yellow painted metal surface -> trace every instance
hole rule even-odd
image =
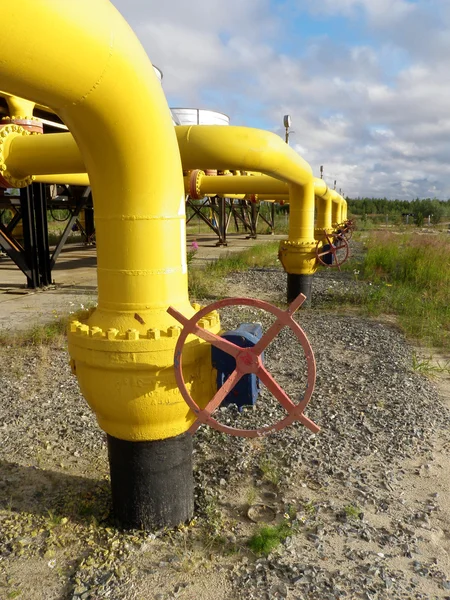
[[[2,85],[8,93],[32,100],[52,109],[69,128],[76,144],[36,136],[37,147],[47,142],[52,159],[65,173],[87,171],[92,189],[95,209],[98,268],[98,307],[91,314],[81,316],[69,332],[69,349],[82,391],[105,431],[116,437],[131,440],[161,439],[185,432],[194,420],[178,391],[173,373],[173,351],[176,341],[176,323],[165,311],[170,304],[188,317],[195,313],[188,300],[185,237],[185,205],[181,163],[170,113],[162,89],[145,52],[130,28],[108,0],[79,0],[75,2],[48,0],[6,0],[2,5],[2,35],[0,39],[0,74]],[[188,367],[186,377],[196,381],[200,401],[207,402],[212,392],[209,345],[196,341],[186,350]],[[26,167],[42,171],[48,158],[15,138],[11,142],[11,168],[19,176]],[[83,164],[68,163],[54,154],[59,143],[61,152],[79,149]]]
[[[184,170],[197,169],[243,170],[265,174],[282,181],[288,184],[290,208],[289,231],[288,240],[280,243],[279,257],[284,268],[288,273],[303,274],[311,274],[316,270],[315,261],[314,216],[314,180],[311,167],[277,135],[266,131],[242,127],[198,126],[180,126],[175,128]]]
[[[60,174],[44,175],[34,176],[33,179],[36,183],[53,184],[61,184],[85,186],[89,186],[90,184],[88,176],[86,173],[66,173],[64,174]]]
[[[304,275],[313,274],[316,270],[316,256],[315,254],[316,242],[314,238],[314,212],[315,204],[314,179],[311,177],[310,181],[305,185],[290,185],[290,204],[289,227],[288,240],[280,241],[279,256],[280,261],[287,273]]]
[[[302,185],[308,183],[312,178],[312,170],[308,163],[303,159],[278,136],[270,132],[246,127],[202,125],[200,126],[176,126],[175,130],[179,145],[183,169],[187,170],[194,169],[247,170],[265,174],[295,185]]]
[[[17,136],[12,139],[8,149],[8,153],[4,158],[9,172],[18,179],[29,176],[44,175],[51,173],[75,173],[86,172],[86,167],[74,138],[71,133],[60,133],[56,134],[37,135],[26,137]]]

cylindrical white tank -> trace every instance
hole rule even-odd
[[[163,78],[163,74],[162,72],[159,68],[154,65],[152,65],[155,73],[161,83]]]
[[[215,111],[191,108],[171,108],[172,115],[174,120],[177,125],[229,125],[230,120],[228,116],[222,113]]]

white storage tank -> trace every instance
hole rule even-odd
[[[163,73],[162,72],[159,68],[154,65],[152,65],[155,73],[160,82],[162,82],[163,77]]]
[[[172,115],[174,120],[177,125],[229,125],[230,120],[228,116],[222,113],[214,111],[194,108],[171,108]]]

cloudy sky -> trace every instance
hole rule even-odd
[[[450,0],[112,0],[134,29],[151,59],[164,73],[163,86],[170,106],[204,108],[223,112],[230,116],[232,124],[263,128],[284,135],[282,120],[284,113],[292,116],[291,144],[310,164],[318,176],[320,165],[324,165],[325,178],[351,197],[364,196],[409,199],[417,197],[450,198]]]

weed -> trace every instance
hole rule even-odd
[[[312,516],[316,513],[316,508],[312,501],[305,503],[303,506],[304,511],[307,515]]]
[[[254,505],[257,497],[257,492],[256,488],[252,486],[253,487],[250,487],[247,493],[247,504],[249,507]]]
[[[346,513],[347,518],[354,519],[359,519],[362,512],[360,508],[354,505],[350,504],[345,506],[344,509],[345,515]]]
[[[426,359],[422,359],[418,357],[415,351],[412,355],[412,369],[417,372],[430,376],[434,375],[438,373],[443,373],[450,374],[450,361],[448,361],[443,365],[437,361],[434,360],[432,356]]]
[[[259,467],[263,475],[263,479],[271,483],[276,486],[278,486],[280,482],[281,476],[279,468],[276,462],[273,461],[273,459],[266,457],[262,457],[259,463]]]
[[[224,522],[222,514],[218,506],[217,498],[214,496],[210,496],[207,500],[205,511],[207,523],[207,527],[210,535],[216,537],[220,535],[224,527]]]
[[[347,293],[338,299],[342,302],[357,305],[364,311],[371,315],[394,314],[406,335],[428,346],[450,346],[450,238],[444,234],[430,235],[420,235],[408,233],[373,232],[365,237],[366,247],[366,254],[360,263],[347,266],[343,270],[353,271],[353,277],[358,280],[358,294]]]
[[[274,526],[263,526],[248,540],[247,544],[251,551],[258,555],[262,555],[266,556],[277,547],[288,537],[292,534],[292,529],[291,524],[287,521],[286,521]]]

